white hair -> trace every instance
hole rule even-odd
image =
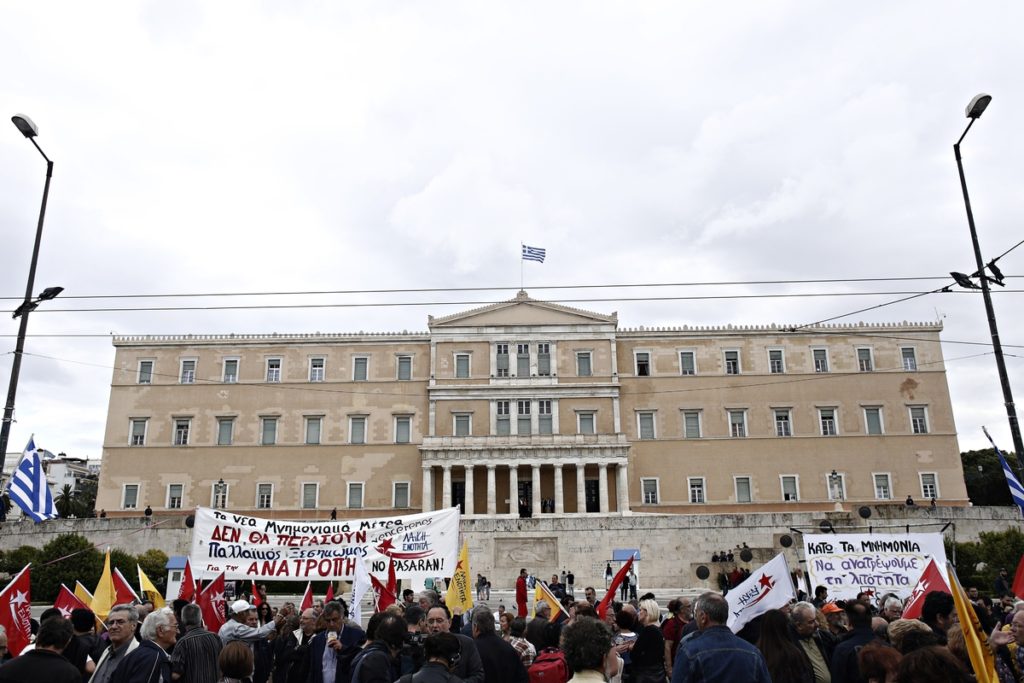
[[[816,617],[817,609],[812,603],[805,601],[795,603],[791,610],[791,615],[796,616],[798,612],[809,612]]]
[[[168,627],[174,615],[172,609],[168,607],[165,607],[151,612],[145,619],[141,628],[140,634],[143,639],[150,640],[155,640],[159,627]]]

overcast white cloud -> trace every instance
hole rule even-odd
[[[1017,3],[910,3],[448,2],[423,3],[70,2],[0,3],[0,103],[40,125],[40,145],[57,161],[36,287],[63,285],[67,294],[48,309],[182,303],[196,300],[74,300],[73,295],[503,286],[494,292],[267,298],[266,303],[477,301],[507,298],[519,288],[519,242],[548,248],[546,264],[526,264],[526,287],[537,298],[607,298],[803,292],[923,291],[941,282],[548,291],[542,285],[917,276],[975,269],[951,146],[966,124],[962,108],[979,90],[993,94],[993,104],[963,144],[967,174],[985,255],[992,258],[1024,238],[1023,97],[1020,85],[1024,7]],[[33,431],[49,450],[99,457],[101,450],[113,351],[108,338],[39,335],[388,330],[424,330],[426,320],[470,305],[209,312],[43,312],[33,315],[10,447],[19,449]],[[692,301],[582,302],[580,307],[619,314],[622,325],[809,323],[896,296]],[[0,297],[22,295],[44,174],[43,161],[11,125],[0,131]],[[948,374],[962,448],[983,447],[982,423],[1006,446],[1011,445],[992,355],[958,361],[985,348],[947,343]],[[943,320],[949,342],[989,339],[979,297],[946,293],[850,317],[849,321]],[[1020,294],[999,292],[995,299],[1004,343],[1024,346]],[[1024,394],[1024,348],[1007,348],[1017,396]],[[1021,273],[1024,246],[1000,262],[1009,276]],[[17,325],[7,320],[3,348],[13,349]],[[6,386],[11,356],[0,356],[0,377]],[[252,299],[210,299],[204,304],[253,303]]]

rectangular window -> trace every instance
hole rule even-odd
[[[902,366],[905,371],[916,371],[917,369],[916,353],[914,347],[902,347],[901,350]]]
[[[497,435],[510,435],[510,401],[506,400],[500,400],[496,402],[496,429]]]
[[[353,509],[358,509],[363,507],[363,483],[359,482],[349,482],[347,492],[347,507]]]
[[[236,383],[238,380],[239,359],[224,359],[223,364],[223,375],[222,379],[224,383]]]
[[[641,480],[643,504],[654,505],[658,504],[658,480],[653,478],[645,478]]]
[[[652,412],[641,412],[637,413],[638,429],[639,438],[644,440],[655,439],[655,414]]]
[[[401,509],[410,507],[410,486],[409,482],[393,482],[393,507]]]
[[[833,436],[837,435],[836,408],[819,408],[819,417],[821,433],[822,436]]]
[[[175,425],[173,441],[173,445],[178,446],[189,446],[190,418],[179,418],[174,421]]]
[[[783,475],[780,477],[783,499],[785,501],[799,501],[799,494],[798,477],[795,475]]]
[[[223,508],[227,507],[229,496],[229,485],[220,481],[213,484],[211,488],[211,507],[224,509]]]
[[[517,400],[517,433],[523,435],[532,433],[531,418],[531,402],[528,400]]]
[[[881,408],[877,407],[864,407],[866,430],[867,435],[879,435],[884,434],[882,413]]]
[[[538,343],[537,348],[538,376],[551,376],[550,347],[550,343]]]
[[[538,408],[538,433],[548,435],[553,433],[552,404],[552,400],[540,400],[537,402]]]
[[[751,485],[751,481],[750,477],[742,476],[738,476],[734,478],[735,485],[736,501],[739,503],[750,503],[752,500]]]
[[[872,350],[871,348],[858,348],[857,352],[859,372],[872,372],[874,368]]]
[[[218,428],[217,445],[231,445],[233,442],[233,432],[234,418],[218,418]]]
[[[769,359],[769,368],[770,374],[785,374],[784,355],[783,349],[771,349],[768,351]]]
[[[576,362],[577,376],[586,377],[592,376],[592,357],[591,352],[576,352]]]
[[[728,351],[724,351],[725,370],[725,374],[732,375],[736,375],[740,374],[740,358],[739,351],[735,350]]]
[[[517,345],[517,377],[530,377],[530,349],[529,344],[521,343]]]
[[[791,416],[791,411],[788,409],[775,409],[774,413],[777,437],[788,437],[792,436]]]
[[[635,364],[636,376],[650,376],[651,372],[650,353],[646,352],[635,352]]]
[[[321,382],[325,381],[325,358],[321,357],[309,358],[309,382]]]
[[[822,349],[812,349],[815,373],[825,373],[829,372],[829,366],[827,349]]]
[[[318,506],[318,497],[319,483],[304,483],[302,486],[302,509],[316,509]]]
[[[455,378],[470,378],[470,354],[466,353],[455,354]]]
[[[920,473],[920,477],[922,497],[927,500],[939,497],[937,474],[933,473]]]
[[[278,421],[277,417],[265,417],[261,419],[261,445],[274,445],[276,440]]]
[[[368,357],[355,357],[353,360],[353,381],[367,381],[368,377]]]
[[[178,509],[182,508],[183,484],[170,484],[168,487],[166,505],[167,509]]]
[[[696,365],[695,352],[691,351],[682,351],[680,354],[680,365],[681,375],[688,376],[696,375]]]
[[[927,434],[929,430],[928,431],[927,411],[925,406],[913,406],[909,407],[912,430],[913,434]]]
[[[595,434],[595,413],[591,412],[577,412],[578,432],[581,434]]]
[[[496,373],[497,377],[509,377],[509,353],[508,344],[504,343],[496,344]]]
[[[410,443],[411,437],[411,416],[395,416],[395,442],[401,444]]]
[[[131,425],[130,446],[145,446],[148,419],[140,418],[131,420]]]
[[[454,414],[454,435],[462,437],[469,436],[471,433],[471,414]]]
[[[702,504],[706,502],[705,491],[705,482],[704,478],[692,477],[688,479],[689,493],[689,502],[695,504]]]
[[[256,506],[260,509],[269,509],[272,507],[273,497],[273,484],[269,483],[257,483],[257,497]]]
[[[831,474],[825,474],[825,482],[829,500],[846,500],[845,474],[837,472],[834,478]]]
[[[138,505],[138,500],[139,484],[126,484],[123,489],[122,504],[122,509],[136,509]]]
[[[269,383],[279,383],[281,380],[281,374],[282,360],[279,358],[271,358],[266,360],[266,381]]]
[[[366,422],[367,418],[364,416],[354,416],[349,418],[349,431],[350,435],[349,444],[362,444],[366,443]]]
[[[196,374],[196,359],[181,360],[180,377],[180,384],[191,384],[195,382]]]
[[[879,500],[888,500],[892,498],[891,489],[891,484],[890,475],[887,473],[873,474],[875,498]]]
[[[411,380],[412,374],[412,356],[398,356],[397,361],[397,379],[401,381],[406,381]]]
[[[734,438],[745,438],[747,433],[746,426],[746,410],[731,410],[728,412],[730,425],[730,436]]]
[[[683,411],[684,438],[701,438],[701,428],[700,411]]]
[[[150,360],[139,361],[138,372],[138,384],[152,384],[154,361]]]
[[[311,416],[305,418],[305,443],[308,445],[316,445],[321,443],[322,424],[323,416]]]

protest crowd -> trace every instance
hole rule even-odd
[[[182,597],[165,606],[159,594],[143,589],[139,600],[113,605],[101,616],[86,606],[49,608],[32,624],[33,640],[11,657],[7,632],[0,632],[0,683],[395,683],[657,683],[724,682],[799,683],[986,681],[1009,683],[1024,680],[1024,601],[1017,598],[1004,569],[989,595],[973,587],[917,592],[904,600],[891,593],[876,596],[870,591],[849,600],[832,600],[827,587],[816,586],[813,597],[794,589],[781,605],[752,611],[739,629],[726,596],[716,592],[670,597],[664,611],[654,593],[630,594],[637,581],[629,562],[604,583],[604,600],[588,585],[577,600],[575,585],[555,573],[549,583],[534,579],[524,567],[515,583],[514,605],[493,610],[480,599],[489,597],[490,583],[480,574],[474,584],[463,576],[462,595],[453,601],[451,581],[447,595],[431,589],[399,591],[396,584],[372,592],[375,610],[363,628],[362,613],[331,593],[315,602],[309,587],[300,605],[285,601],[276,605],[254,581],[250,592],[229,603],[223,596],[223,580],[214,588],[220,601],[214,614],[190,581],[182,586]],[[528,577],[533,585],[533,605],[528,604]],[[977,651],[980,633],[984,652]],[[467,594],[475,589],[477,603]]]

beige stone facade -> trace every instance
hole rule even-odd
[[[470,516],[815,511],[936,498],[944,505],[968,504],[936,324],[826,326],[789,331],[780,327],[619,329],[616,317],[535,301],[522,293],[510,301],[428,321],[427,333],[118,337],[97,506],[113,516],[150,506],[161,515],[209,504],[266,516],[325,517],[334,507],[344,516],[377,516],[457,504]]]

